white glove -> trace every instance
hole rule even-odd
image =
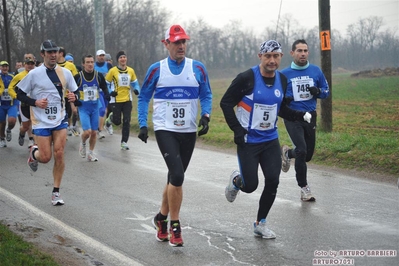
[[[308,122],[309,124],[311,121],[312,115],[308,112],[307,111],[303,117],[304,121]]]

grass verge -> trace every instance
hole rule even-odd
[[[19,236],[10,231],[7,226],[0,223],[0,265],[5,266],[13,266],[18,265],[31,266],[57,266],[58,264],[49,256],[40,252],[33,244],[26,242]]]

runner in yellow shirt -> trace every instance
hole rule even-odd
[[[110,92],[111,99],[110,100],[109,107],[112,111],[106,120],[106,124],[105,125],[107,130],[112,127],[112,123],[119,126],[122,122],[122,129],[121,150],[129,150],[127,143],[129,138],[132,107],[132,100],[133,96],[132,93],[138,95],[140,91],[140,87],[134,69],[128,66],[127,65],[127,57],[125,51],[119,51],[116,57],[117,65],[110,69],[105,78],[109,83],[113,83],[114,90]]]

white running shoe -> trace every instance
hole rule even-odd
[[[239,188],[236,187],[233,182],[234,178],[240,178],[240,173],[238,170],[234,170],[230,176],[228,185],[226,186],[225,191],[225,196],[227,200],[227,201],[232,202],[234,201],[236,197],[239,193],[240,192]]]
[[[79,149],[79,153],[82,158],[86,158],[86,144],[80,143]]]
[[[90,152],[89,153],[87,156],[87,160],[90,162],[94,162],[98,161],[98,159],[95,155],[94,153]]]
[[[64,205],[64,202],[62,198],[61,197],[59,192],[52,192],[52,205],[55,206],[60,205]]]
[[[257,225],[255,221],[254,224],[254,235],[258,237],[261,237],[267,239],[274,239],[276,238],[276,234],[270,229],[268,228],[266,223],[266,219],[262,219]]]
[[[0,147],[7,147],[7,145],[5,139],[0,139]]]
[[[106,122],[104,125],[104,129],[106,130],[109,135],[113,135],[113,127],[111,123],[107,128]]]
[[[121,149],[124,150],[129,150],[129,148],[126,142],[122,142],[121,145]]]
[[[103,131],[98,130],[97,133],[99,139],[104,139],[105,137],[105,135],[101,132]]]
[[[287,153],[290,148],[286,145],[283,145],[281,148],[282,167],[282,169],[283,172],[288,172],[290,168],[290,158],[288,157],[288,153]]]
[[[309,186],[308,185],[306,186],[301,188],[301,200],[304,201],[315,201],[315,199],[311,192],[311,190]]]

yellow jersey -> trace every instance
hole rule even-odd
[[[117,96],[115,98],[115,103],[122,102],[132,101],[132,97],[131,84],[138,81],[135,72],[132,68],[127,66],[125,70],[122,70],[116,66],[115,66],[110,69],[105,78],[106,80],[107,81],[114,84],[115,91],[117,92]],[[114,102],[111,99],[110,103]]]

